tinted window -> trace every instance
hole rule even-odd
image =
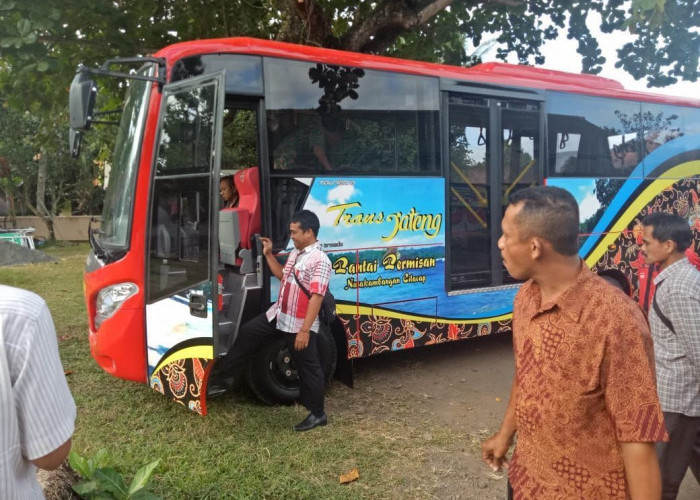
[[[360,174],[397,173],[434,173],[439,171],[438,140],[438,79],[304,62],[273,59],[265,59],[267,124],[271,168],[277,171],[324,173],[344,172]]]
[[[688,135],[695,135],[700,134],[700,110],[691,108],[659,104],[642,103],[642,116],[644,155],[647,157],[667,144]],[[666,169],[656,169],[668,159],[683,150],[690,150],[691,146],[687,145],[683,148],[676,147],[666,153],[661,151],[645,161],[645,175],[654,177],[663,174]]]
[[[226,54],[212,54],[206,55],[189,57],[177,61],[173,67],[171,78],[171,82],[202,75],[216,72],[222,69],[226,70],[225,83],[226,91],[230,93],[247,94],[262,94],[263,87],[262,82],[262,61],[260,57],[253,56]]]
[[[151,203],[149,276],[149,298],[150,302],[205,281],[209,279],[209,233],[212,201],[211,182],[211,171],[213,167],[215,140],[214,127],[217,117],[218,89],[222,80],[220,76],[198,78],[184,87],[180,84],[164,87],[164,105],[161,109],[162,117],[155,175]]]
[[[165,108],[157,160],[157,175],[166,175],[201,172],[208,171],[211,157],[214,132],[214,110],[216,102],[216,89],[214,83],[167,95],[165,99]]]
[[[621,177],[629,175],[641,161],[642,155],[641,139],[640,106],[637,102],[549,92],[547,105],[548,113],[548,131],[549,175],[555,176],[608,177]]]
[[[151,232],[149,274],[149,297],[151,301],[208,279],[209,271],[209,258],[210,179],[204,176],[155,179]]]
[[[449,119],[450,163],[450,246],[450,290],[460,289],[491,284],[492,279],[491,264],[491,218],[489,202],[491,185],[489,163],[490,113],[488,100],[457,95],[450,96]]]

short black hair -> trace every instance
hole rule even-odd
[[[642,226],[652,227],[652,235],[654,239],[662,242],[671,240],[675,242],[677,247],[677,251],[683,252],[691,245],[692,239],[692,232],[687,221],[681,216],[665,212],[653,212],[642,219]]]
[[[225,181],[232,190],[235,187],[234,184],[233,176],[229,175],[231,176],[225,176],[220,178],[220,183]]]
[[[568,256],[576,254],[578,250],[579,222],[579,209],[576,200],[567,190],[552,186],[535,186],[516,191],[510,196],[510,200],[513,205],[522,204],[522,208],[516,217],[519,222],[519,229],[525,238],[537,236],[550,242],[557,253]]]
[[[315,213],[309,210],[302,210],[293,214],[290,220],[290,223],[297,223],[302,231],[305,231],[310,228],[313,232],[315,237],[317,237],[320,226],[319,220]]]

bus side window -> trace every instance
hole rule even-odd
[[[439,152],[439,83],[437,78],[270,58],[264,61],[266,74],[265,99],[270,166],[275,173],[297,173],[330,174],[339,170],[346,174],[391,174],[404,175],[417,172],[436,173],[440,171]]]
[[[633,101],[627,101],[587,96],[548,92],[548,152],[550,176],[596,177],[624,177],[630,174],[641,161],[640,134],[640,103]]]

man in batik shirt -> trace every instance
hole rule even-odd
[[[650,333],[643,314],[632,299],[588,269],[578,256],[578,207],[574,198],[566,191],[553,187],[534,187],[515,193],[502,221],[503,234],[498,243],[507,270],[516,279],[526,280],[515,298],[513,318],[513,338],[516,363],[515,377],[507,410],[500,430],[482,444],[482,458],[496,471],[509,464],[509,480],[516,500],[581,499],[659,499],[661,490],[659,468],[653,443],[667,439],[655,384]],[[505,458],[517,432],[517,444],[510,462]]]

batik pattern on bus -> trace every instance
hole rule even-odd
[[[150,378],[150,385],[153,389],[170,398],[174,401],[201,415],[206,415],[206,401],[203,396],[206,389],[204,383],[206,376],[206,371],[211,363],[211,359],[197,358],[184,358],[162,366]]]
[[[213,357],[212,304],[209,286],[188,290],[166,298],[146,306],[149,385],[155,390],[169,397],[191,410],[201,414],[206,414],[205,392],[206,388],[205,383]],[[199,302],[206,303],[206,308],[198,316],[194,316],[190,308],[192,295],[202,298]]]
[[[371,308],[373,312],[366,314],[346,314],[341,312],[339,316],[347,333],[348,343],[348,359],[359,358],[381,353],[488,335],[492,333],[503,333],[511,331],[510,318],[507,314],[497,320],[459,323],[452,321],[403,315],[393,311]],[[350,311],[357,308],[353,305],[340,305],[339,311]],[[362,311],[369,308],[361,308]]]
[[[687,219],[694,232],[694,250],[698,253],[700,242],[700,136],[688,135],[676,139],[656,149],[637,166],[627,179],[549,179],[547,184],[562,187],[579,197],[581,224],[590,230],[579,252],[589,267],[598,271],[614,269],[623,274],[631,284],[634,296],[638,296],[639,270],[644,267],[644,259],[640,249],[642,241],[641,220],[649,213],[660,211],[675,213]],[[597,204],[591,205],[591,199],[580,199],[580,193],[592,193],[603,183],[615,187],[613,197],[609,199],[599,196]]]
[[[622,272],[631,284],[639,284],[638,271],[645,266],[644,258],[641,252],[642,236],[641,220],[648,214],[661,211],[677,214],[688,219],[694,232],[693,249],[696,254],[700,253],[700,206],[699,197],[700,185],[696,179],[683,179],[665,189],[649,203],[620,234],[614,244],[610,245],[607,251],[594,267],[596,271],[616,269]],[[633,290],[634,297],[638,298],[639,288],[634,285]]]

